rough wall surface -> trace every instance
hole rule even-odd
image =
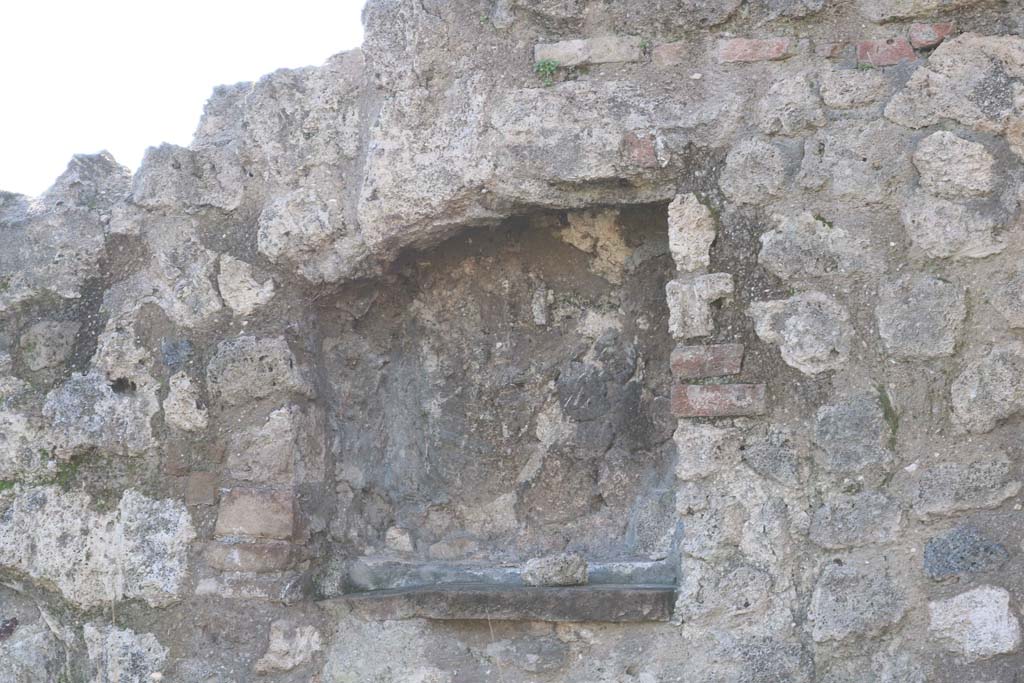
[[[286,71],[214,91],[190,147],[151,148],[134,177],[107,155],[78,156],[44,196],[0,195],[0,683],[269,681],[902,682],[1017,682],[1024,670],[1024,500],[1024,7],[1019,0],[456,0],[371,0],[364,13],[366,44],[319,67]],[[523,582],[580,583],[588,574],[627,583],[672,582],[669,620],[573,620],[574,598],[527,608],[510,597],[511,619],[426,619],[412,607],[362,609],[349,595],[461,577],[502,577],[524,565]],[[597,594],[599,609],[625,610],[620,596]]]

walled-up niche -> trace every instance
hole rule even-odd
[[[496,617],[553,619],[662,620],[670,617],[677,571],[673,420],[669,409],[671,341],[663,296],[673,272],[664,205],[542,214],[510,220],[489,231],[457,236],[428,252],[408,255],[380,282],[319,302],[322,374],[329,406],[337,497],[320,584],[324,596],[344,595],[372,614],[452,618]],[[522,569],[528,560],[567,552],[580,554],[590,565],[587,585],[573,588],[524,587]]]

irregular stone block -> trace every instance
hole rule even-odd
[[[877,395],[869,392],[849,394],[837,402],[820,408],[816,415],[814,438],[825,454],[823,463],[827,470],[849,474],[858,473],[870,467],[886,467],[891,463],[893,455],[886,445],[894,437],[893,426],[888,423],[883,407]]]
[[[896,93],[885,108],[886,117],[902,126],[920,128],[936,124],[945,119],[955,121],[976,130],[999,134],[1012,131],[1012,124],[1023,112],[1010,95],[1013,79],[1022,76],[1021,65],[1024,58],[1024,39],[1018,36],[986,36],[968,33],[943,41],[930,56],[927,65],[914,71],[902,90]]]
[[[321,196],[315,189],[301,189],[268,200],[257,220],[257,245],[259,252],[274,264],[289,267],[308,281],[314,283],[334,282],[364,276],[373,271],[362,233],[347,224],[337,200]]]
[[[849,313],[825,293],[818,292],[808,292],[795,295],[789,299],[751,303],[749,314],[754,320],[756,333],[761,340],[780,346],[782,359],[788,364],[806,374],[817,374],[843,367],[848,359],[853,333]]]
[[[275,620],[271,625],[267,649],[264,654],[254,665],[254,670],[258,673],[268,673],[292,670],[311,661],[314,655],[322,650],[322,643],[319,631],[312,625],[301,626],[289,620]]]
[[[148,147],[138,170],[132,179],[132,201],[140,207],[155,208],[181,206],[196,208],[207,206],[232,211],[240,205],[244,191],[244,172],[239,162],[226,154],[215,154],[209,149],[199,151],[165,143],[157,147]]]
[[[530,586],[564,586],[585,585],[588,580],[588,564],[585,558],[578,553],[566,553],[558,555],[531,559],[525,563],[521,576],[523,583]]]
[[[798,486],[801,482],[800,451],[791,430],[773,425],[769,427],[765,435],[760,438],[748,438],[744,443],[741,452],[743,462],[754,471],[785,486],[792,487]]]
[[[765,134],[795,135],[807,129],[823,126],[827,121],[819,97],[807,76],[802,74],[795,77],[785,79],[774,82],[758,103],[756,117],[758,128]]]
[[[540,674],[556,672],[565,667],[571,653],[570,647],[555,636],[543,637],[529,635],[524,637],[491,643],[485,650],[488,659],[504,669],[515,669],[534,674]]]
[[[908,34],[911,45],[916,49],[922,49],[934,47],[953,34],[955,30],[955,22],[943,22],[941,23],[915,23],[911,24]]]
[[[723,39],[718,42],[718,63],[735,63],[769,61],[784,59],[792,55],[791,41],[787,38],[753,39],[743,38]]]
[[[740,433],[736,430],[717,427],[711,425],[681,421],[673,436],[677,452],[676,475],[679,480],[686,481],[704,478],[733,465],[739,460]]]
[[[714,344],[705,346],[677,346],[673,351],[670,357],[670,365],[673,377],[677,379],[696,379],[738,374],[741,370],[744,351],[744,344]]]
[[[873,255],[867,244],[862,240],[851,237],[845,230],[830,225],[809,213],[805,212],[795,216],[773,216],[778,227],[762,234],[758,263],[784,281],[804,281],[817,278],[848,275],[865,272],[876,272],[881,270],[881,259]]]
[[[1017,329],[1024,328],[1024,269],[1016,274],[1011,276],[1004,282],[998,285],[992,295],[991,301],[993,306],[1002,314],[1011,328]]]
[[[929,632],[949,650],[959,654],[969,661],[976,661],[1015,651],[1019,648],[1021,637],[1020,622],[1009,607],[1009,593],[1003,588],[991,586],[981,586],[945,600],[929,602]]]
[[[970,361],[953,383],[950,391],[955,422],[966,431],[980,434],[990,431],[1001,421],[1024,411],[1024,384],[1019,379],[1024,376],[1024,344],[1017,342],[1007,342],[993,347],[984,355],[979,356]]]
[[[1009,558],[1009,553],[1003,545],[987,539],[976,527],[967,525],[957,527],[945,533],[930,538],[925,545],[923,556],[923,569],[930,579],[938,580],[957,575],[967,575],[999,569]]]
[[[74,348],[75,338],[80,326],[78,322],[45,320],[33,324],[21,335],[20,350],[25,364],[31,372],[59,366],[69,358]]]
[[[237,405],[279,394],[295,393],[312,398],[313,389],[283,337],[267,338],[258,338],[251,336],[241,336],[220,342],[215,354],[207,367],[207,382],[212,396],[229,405]]]
[[[675,385],[672,389],[672,412],[678,417],[718,417],[762,415],[766,412],[766,393],[764,384],[727,384],[723,385]]]
[[[682,578],[673,618],[688,624],[693,622],[714,623],[719,619],[762,613],[767,609],[772,581],[768,574],[752,566],[735,562],[714,564],[688,558],[683,561]]]
[[[902,517],[902,513],[898,504],[882,493],[871,491],[850,495],[833,495],[814,513],[809,534],[812,541],[825,548],[836,549],[892,541],[898,533]]]
[[[289,492],[236,488],[221,497],[214,535],[221,537],[244,536],[286,540],[291,538],[294,532],[295,518],[293,495]]]
[[[83,632],[88,658],[90,680],[100,683],[127,683],[132,682],[145,683],[162,680],[162,674],[169,652],[151,633],[137,633],[129,629],[122,629],[102,623],[92,622],[84,624]]]
[[[75,373],[65,382],[48,393],[42,410],[43,416],[50,421],[51,433],[55,436],[57,454],[66,458],[82,451],[94,448],[116,453],[139,454],[152,447],[154,441],[150,419],[159,408],[159,404],[150,400],[150,395],[143,391],[135,391],[131,380],[110,381],[99,372],[93,371],[85,375]]]
[[[253,279],[253,269],[251,265],[226,254],[220,257],[218,276],[217,280],[219,291],[224,301],[236,314],[244,316],[251,314],[256,308],[265,304],[272,299],[275,289],[274,281],[268,277],[262,284]]]
[[[569,40],[555,43],[539,44],[534,47],[534,62],[551,60],[561,67],[572,67],[593,64],[639,61],[642,56],[641,39],[633,36],[602,36],[593,38]]]
[[[705,275],[700,275],[684,280],[680,279],[669,281],[666,285],[666,297],[669,310],[669,330],[674,339],[683,339],[711,335],[714,331],[711,303],[732,295],[734,287],[732,275],[723,272]]]
[[[805,189],[812,190],[826,189],[831,196],[839,199],[870,204],[887,204],[904,191],[913,174],[913,168],[906,150],[911,143],[908,131],[878,119],[863,122],[852,120],[839,127],[825,128],[805,141],[803,158],[796,182]]]
[[[90,509],[90,498],[82,493],[62,493],[57,487],[23,488],[18,490],[0,525],[0,566],[26,575],[56,588],[67,601],[82,608],[102,606],[124,599],[139,598],[152,607],[166,606],[178,601],[188,575],[188,547],[195,534],[188,511],[180,502],[152,500],[131,489],[125,492],[115,510],[103,514]]]
[[[865,106],[880,101],[891,89],[891,81],[885,72],[874,70],[850,69],[837,69],[824,72],[821,77],[821,95],[825,104],[831,108],[844,110]]]
[[[998,216],[918,190],[907,198],[901,212],[902,223],[914,244],[930,257],[959,259],[970,258],[981,258],[1002,252],[1006,247],[1005,236],[996,233],[1001,224]]]
[[[868,40],[857,43],[857,59],[858,63],[877,67],[894,65],[903,62],[916,61],[917,56],[907,39],[900,37],[881,40]]]
[[[0,674],[0,680],[4,683],[53,683],[65,675],[68,653],[43,619],[30,624],[19,624],[17,618],[0,621]]]
[[[991,193],[995,186],[994,166],[996,161],[983,145],[966,140],[948,131],[938,131],[923,139],[919,144],[912,158],[918,170],[922,187],[935,195],[951,199],[982,196]]]
[[[322,481],[324,477],[325,445],[320,409],[311,406],[305,410],[294,404],[272,411],[263,424],[242,430],[230,437],[226,463],[229,474],[235,479],[266,484],[284,484]]]
[[[608,413],[612,406],[608,397],[608,382],[612,379],[604,369],[592,364],[571,361],[562,368],[555,383],[559,398],[562,412],[571,419],[580,422],[594,420]]]
[[[199,390],[185,373],[179,372],[169,378],[169,389],[167,398],[163,402],[164,417],[168,424],[185,431],[201,431],[207,428],[208,422],[208,410],[200,404]]]
[[[894,356],[905,358],[936,358],[953,354],[962,324],[966,316],[966,297],[963,289],[952,283],[928,275],[907,275],[882,287],[875,311],[879,332],[887,350]]]
[[[1009,460],[1003,458],[975,460],[965,463],[945,462],[930,466],[918,474],[913,493],[913,509],[919,516],[948,515],[967,510],[996,508],[1004,501],[1020,492],[1021,482],[1013,479]]]
[[[812,622],[811,633],[814,642],[841,641],[856,637],[876,636],[900,621],[907,610],[906,593],[891,578],[886,567],[877,561],[868,563],[852,561],[842,564],[830,563],[826,565],[815,585],[807,618]]]
[[[734,201],[749,204],[760,204],[781,194],[786,180],[786,161],[780,149],[774,145],[756,138],[748,138],[733,146],[726,158],[726,164],[720,176],[719,183],[724,193]]]
[[[710,261],[709,250],[716,237],[716,222],[709,209],[700,202],[693,193],[685,195],[677,195],[668,208],[669,248],[679,273],[688,273],[705,270],[709,265]]]

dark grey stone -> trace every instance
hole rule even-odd
[[[183,368],[192,355],[192,346],[190,342],[184,339],[180,340],[165,337],[161,341],[161,352],[164,364],[172,371],[177,371]]]
[[[971,526],[960,526],[928,540],[924,549],[923,562],[924,571],[932,579],[937,580],[954,575],[974,573],[996,569],[1008,560],[1009,554],[1005,547],[984,537],[979,530]]]
[[[607,413],[611,407],[607,393],[608,374],[596,366],[573,361],[564,366],[556,382],[559,399],[563,412],[572,419],[578,421],[593,420]]]
[[[620,333],[614,330],[610,330],[602,334],[594,344],[595,355],[609,375],[618,383],[624,383],[631,378],[635,371],[637,360],[637,352],[634,345],[620,340]]]

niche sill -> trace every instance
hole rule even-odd
[[[545,587],[483,583],[450,583],[350,593],[337,598],[365,619],[388,620],[419,618],[443,620],[518,620],[560,622],[600,622],[625,623],[670,621],[676,597],[675,586],[659,585],[598,584],[564,587]]]

